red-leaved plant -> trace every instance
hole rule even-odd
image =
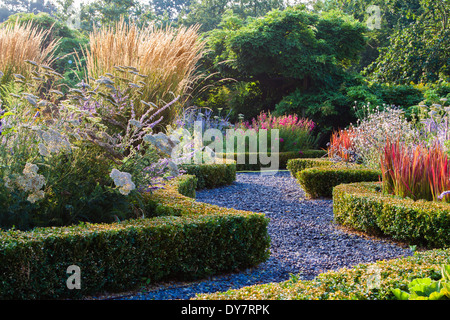
[[[334,131],[331,136],[327,151],[328,151],[328,158],[337,158],[343,161],[350,162],[355,161],[354,157],[353,146],[353,137],[355,133],[353,128],[349,128],[349,129]]]
[[[408,146],[398,141],[395,142],[387,141],[381,159],[381,164],[383,191],[384,193],[391,194],[405,198],[408,197],[414,200],[425,199],[423,200],[434,201],[442,200],[446,202],[450,202],[450,198],[445,195],[441,196],[443,192],[450,189],[450,164],[448,159],[440,144],[436,143],[429,147],[422,145]]]

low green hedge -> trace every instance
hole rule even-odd
[[[335,220],[339,224],[372,234],[383,234],[391,237],[396,240],[424,246],[431,248],[440,248],[450,246],[450,204],[430,201],[406,199],[382,194],[380,183],[356,183],[334,187],[333,194],[333,204]]]
[[[374,263],[360,264],[350,268],[343,268],[339,270],[322,273],[312,280],[298,280],[293,277],[287,281],[279,283],[273,283],[251,286],[219,293],[197,295],[193,300],[391,300],[395,298],[391,290],[397,288],[407,291],[407,284],[415,278],[431,278],[437,280],[441,278],[439,272],[441,265],[450,264],[450,249],[437,249],[428,251],[418,252],[411,256],[396,259],[379,261]]]
[[[290,171],[292,177],[296,177],[298,172],[308,168],[317,167],[328,166],[332,166],[336,163],[332,161],[327,158],[294,158],[296,159],[292,159],[288,160],[286,168]]]
[[[268,258],[270,241],[267,231],[268,220],[263,214],[229,209],[201,203],[180,194],[178,190],[178,180],[174,180],[164,188],[149,194],[147,199],[160,216],[152,218],[145,218],[108,224],[82,224],[70,227],[50,228],[37,228],[27,232],[14,230],[0,231],[0,299],[35,299],[78,298],[103,292],[116,292],[134,289],[143,283],[143,279],[154,282],[171,279],[190,280],[206,277],[214,274],[257,265]],[[77,265],[81,271],[81,289],[67,289],[66,282],[69,276],[66,269],[71,265]],[[194,183],[188,180],[193,177],[183,177],[184,189],[189,194]]]
[[[365,169],[365,168],[337,166],[323,166],[321,167],[315,167],[302,170],[298,172],[296,177],[298,182],[302,188],[311,198],[326,197],[331,198],[333,194],[333,188],[338,185],[347,183],[369,181],[379,181],[381,174],[378,170]]]
[[[178,186],[177,190],[180,194],[190,198],[194,198],[195,200],[196,195],[196,191],[198,188],[198,178],[194,175],[182,175],[178,177]]]
[[[236,180],[236,163],[225,163],[223,164],[186,164],[182,165],[182,169],[184,169],[188,175],[192,175],[197,178],[196,187],[197,190],[204,189],[209,189],[231,184]]]
[[[259,157],[258,153],[234,153],[233,158],[237,163],[236,167],[238,171],[258,171],[262,168],[269,168],[271,164],[262,164]],[[287,152],[281,152],[277,154],[278,158],[279,165],[277,169],[283,170],[287,168],[287,164],[289,160],[299,158],[318,158],[322,157],[327,154],[325,150],[303,150],[305,151]],[[226,154],[218,154],[217,157],[221,158],[226,159]],[[250,161],[253,157],[256,158],[256,163],[252,163]],[[237,160],[244,159],[244,163]],[[267,155],[271,157],[271,154]]]

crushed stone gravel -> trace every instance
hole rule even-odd
[[[253,268],[232,273],[217,276],[194,282],[170,282],[157,285],[140,292],[115,297],[111,299],[137,300],[155,300],[188,299],[193,298],[196,294],[218,292],[258,284],[287,281],[294,275],[299,279],[309,280],[328,270],[335,270],[360,264],[412,255],[413,251],[406,245],[399,244],[389,240],[370,237],[345,230],[334,223],[332,199],[307,199],[303,191],[288,171],[279,171],[272,175],[263,175],[258,172],[237,173],[236,181],[231,185],[213,189],[197,191],[196,200],[225,207],[264,213],[270,219],[268,231],[271,238],[270,257],[267,261]]]

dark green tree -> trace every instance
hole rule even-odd
[[[422,82],[426,83],[441,80],[448,80],[450,76],[450,30],[449,26],[450,4],[448,1],[442,0],[431,1],[427,0],[420,0],[420,10],[406,10],[405,15],[412,19],[412,23],[402,28],[399,28],[391,34],[389,45],[382,49],[379,57],[373,64],[369,66],[365,73],[372,80],[382,82],[387,82],[399,84],[407,84],[411,82],[417,83]]]
[[[413,21],[412,16],[419,13],[421,10],[420,0],[369,0],[365,1],[355,0],[318,0],[313,2],[313,7],[316,12],[324,12],[332,10],[339,10],[347,14],[352,16],[359,21],[366,24],[369,29],[366,34],[368,39],[366,49],[363,51],[360,63],[354,66],[354,70],[359,72],[372,63],[379,57],[379,49],[388,46],[390,37],[397,29],[406,27]]]
[[[0,3],[0,23],[6,21],[10,15],[17,13],[34,13],[36,14],[40,12],[53,13],[56,11],[56,7],[50,1],[46,0],[2,0]]]
[[[144,4],[137,0],[97,0],[81,6],[80,14],[81,28],[85,33],[89,33],[94,27],[99,28],[103,26],[112,26],[122,18],[127,22],[133,20],[139,27],[147,24],[151,21],[157,20],[154,13],[151,9],[149,4]]]
[[[315,13],[309,12],[304,6],[290,7],[284,10],[273,10],[260,19],[249,18],[244,21],[228,11],[218,29],[209,32],[208,42],[211,49],[205,60],[205,66],[217,71],[221,78],[233,78],[239,85],[230,85],[231,89],[237,89],[241,92],[238,96],[244,103],[234,107],[234,113],[242,113],[248,117],[254,116],[261,110],[274,110],[280,113],[296,113],[313,118],[327,126],[339,125],[340,118],[336,116],[348,114],[352,103],[346,100],[345,93],[337,96],[342,86],[360,83],[349,70],[352,64],[357,63],[366,43],[364,35],[367,27],[351,17],[335,11],[331,12]],[[322,101],[312,108],[304,102],[312,98]],[[324,100],[329,100],[332,95],[338,103],[323,104]]]
[[[177,21],[180,15],[186,14],[190,12],[190,6],[193,0],[152,0],[152,5],[155,15],[160,16],[164,16],[170,21]]]
[[[227,10],[232,10],[239,18],[244,19],[247,17],[259,17],[274,9],[282,9],[286,7],[283,0],[214,0],[198,0],[193,2],[189,8],[189,13],[184,17],[180,17],[180,22],[186,25],[201,24],[202,26],[201,31],[209,31],[214,29],[218,26]]]

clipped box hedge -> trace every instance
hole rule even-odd
[[[312,198],[317,198],[322,197],[331,198],[333,195],[333,188],[338,185],[348,183],[370,181],[379,181],[381,175],[381,171],[352,166],[348,167],[344,166],[324,166],[318,167],[308,168],[297,172],[296,177],[299,184],[308,196]]]
[[[319,167],[328,166],[332,166],[336,163],[332,161],[327,158],[295,158],[297,159],[292,159],[288,160],[286,167],[290,172],[292,176],[292,177],[296,177],[298,172],[308,168]]]
[[[258,171],[262,168],[269,168],[271,164],[262,164],[259,157],[258,153],[248,153],[234,153],[233,158],[236,162],[237,171]],[[299,158],[318,158],[322,157],[327,154],[325,150],[303,150],[305,151],[286,152],[282,152],[274,154],[278,159],[279,165],[277,169],[283,170],[287,168],[287,164],[289,160]],[[217,154],[217,157],[224,159],[228,156],[225,154]],[[256,159],[255,163],[252,163],[251,159]],[[272,156],[269,152],[268,157]]]
[[[425,246],[431,248],[441,248],[450,246],[450,204],[446,203],[422,200],[416,201],[382,194],[380,183],[355,183],[335,187],[333,193],[333,204],[334,216],[337,223],[361,231],[373,234],[382,234],[403,242]]]
[[[198,202],[178,193],[179,180],[175,180],[165,188],[148,195],[147,199],[160,216],[126,221],[109,224],[82,224],[69,227],[47,228],[36,228],[29,232],[25,232],[14,230],[0,231],[0,299],[34,299],[79,298],[104,292],[116,292],[134,289],[146,279],[155,282],[169,279],[190,280],[206,277],[214,274],[257,265],[268,258],[270,241],[267,231],[268,220],[263,214],[223,208]],[[81,271],[81,289],[68,289],[66,283],[69,276],[66,269],[71,265],[77,265]],[[193,177],[186,176],[181,179],[185,193],[192,194]]]
[[[298,280],[294,277],[287,281],[279,283],[272,283],[250,286],[244,288],[209,294],[200,294],[191,300],[391,300],[395,298],[391,290],[397,288],[407,291],[408,283],[417,278],[424,278],[441,279],[439,271],[442,265],[450,264],[450,249],[436,249],[422,252],[417,252],[410,256],[388,260],[384,260],[373,263],[358,264],[354,267],[328,271],[320,274],[312,280]]]
[[[236,179],[236,163],[224,163],[222,164],[186,164],[182,165],[182,169],[184,169],[188,175],[194,175],[197,179],[196,186],[197,190],[215,188],[221,186],[232,184]]]

